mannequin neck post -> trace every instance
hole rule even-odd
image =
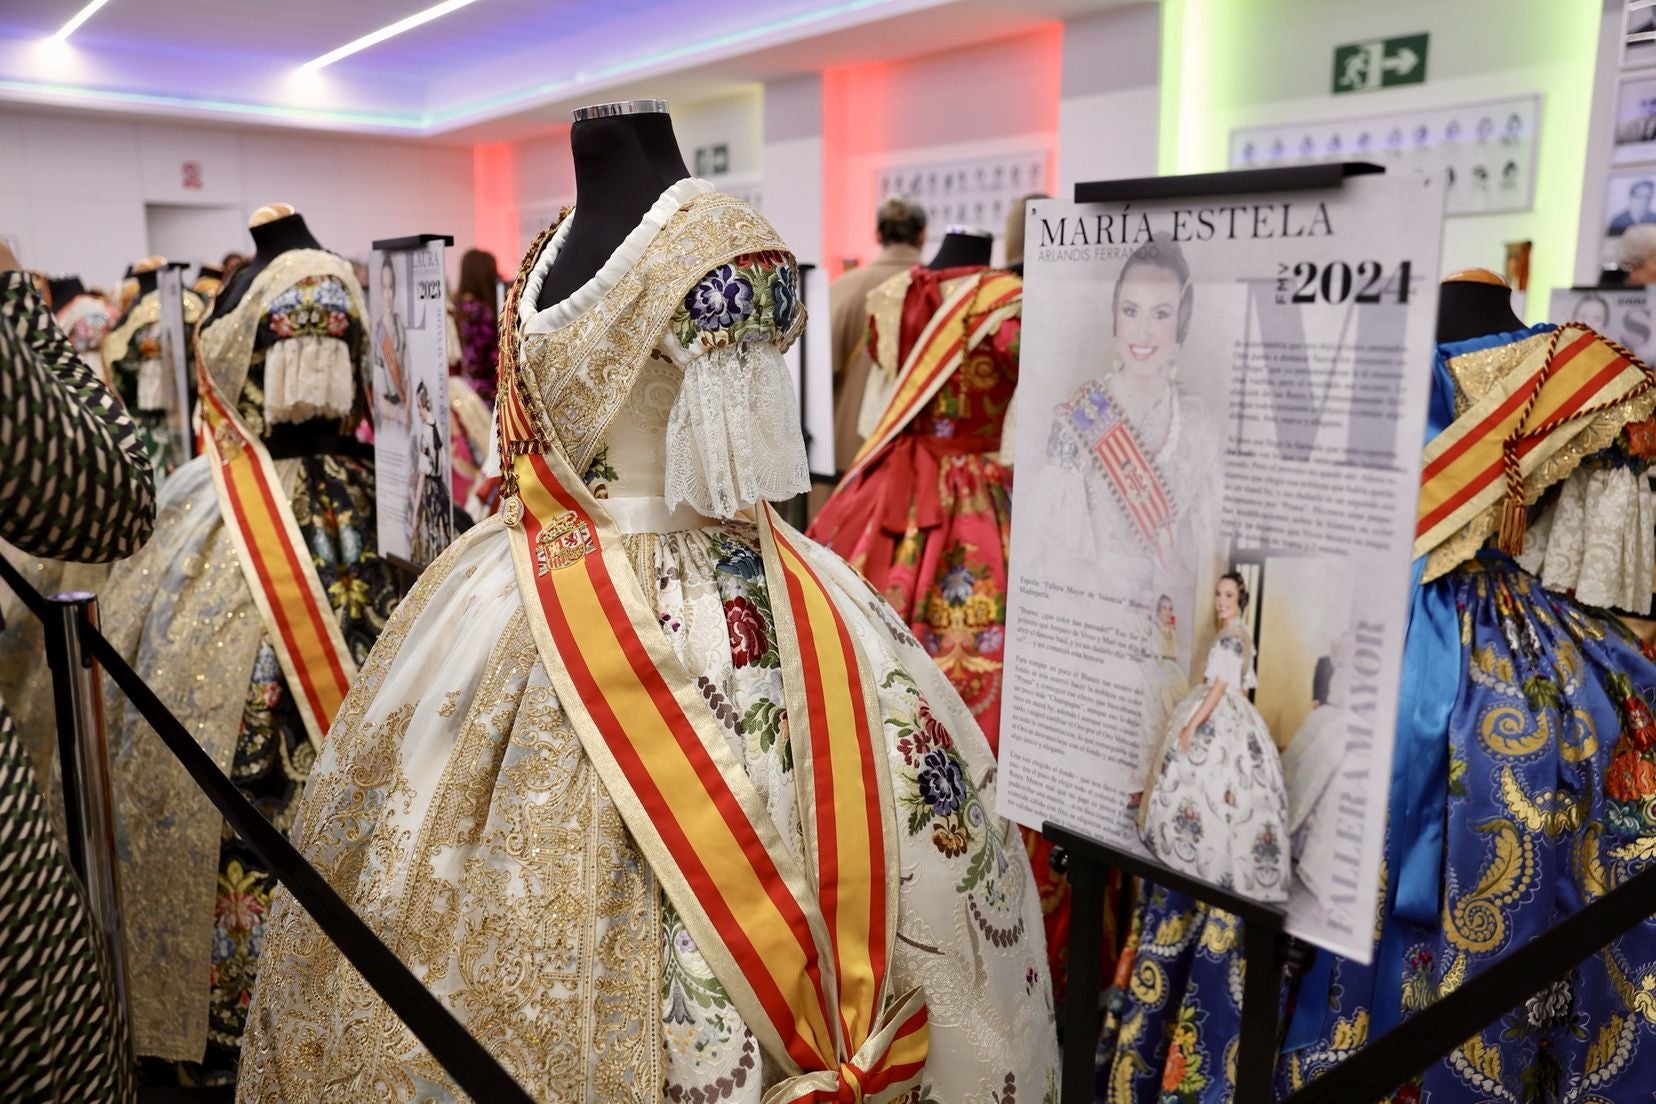
[[[949,231],[945,236],[934,256],[927,266],[932,269],[941,269],[968,266],[986,266],[990,263],[993,239],[991,235]]]

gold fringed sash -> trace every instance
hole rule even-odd
[[[880,714],[870,672],[842,616],[803,553],[801,539],[762,504],[758,511],[763,557],[783,666],[785,704],[805,827],[806,861],[791,854],[716,719],[672,650],[636,580],[608,515],[559,453],[517,456],[513,464],[517,493],[504,507],[519,584],[543,660],[580,740],[645,856],[746,1023],[788,1077],[765,1096],[766,1103],[850,1101],[917,1085],[928,1049],[927,1004],[918,988],[889,1000],[891,954],[898,904],[896,837]]]
[[[1022,280],[1008,273],[989,270],[961,281],[926,325],[901,369],[891,398],[871,434],[864,441],[840,483],[849,482],[908,425],[961,366],[967,354],[1021,309]]]
[[[291,508],[288,494],[265,447],[218,390],[197,345],[197,371],[204,431],[201,438],[225,521],[245,577],[311,741],[319,747],[357,671]]]

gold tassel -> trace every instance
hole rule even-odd
[[[1510,556],[1517,557],[1523,553],[1525,535],[1527,527],[1527,512],[1521,491],[1518,495],[1509,493],[1504,502],[1499,529],[1498,546],[1501,551]]]

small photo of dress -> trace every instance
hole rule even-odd
[[[1214,601],[1222,625],[1209,650],[1202,682],[1191,688],[1170,715],[1152,762],[1151,777],[1141,809],[1141,837],[1152,855],[1169,867],[1262,902],[1286,902],[1288,889],[1287,800],[1282,769],[1273,737],[1246,692],[1255,686],[1253,643],[1242,618],[1248,595],[1240,577],[1231,572],[1220,578]]]
[[[421,566],[431,563],[451,541],[452,517],[450,494],[444,483],[441,461],[443,445],[426,386],[422,380],[417,389],[418,421],[414,432],[416,477],[411,514],[415,522],[410,537],[410,560]]]

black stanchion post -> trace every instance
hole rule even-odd
[[[1269,1104],[1274,1098],[1273,1084],[1278,1044],[1278,1012],[1282,981],[1282,931],[1257,920],[1242,923],[1244,958],[1243,1011],[1237,1062],[1237,1104]]]
[[[1061,1096],[1063,1104],[1089,1104],[1093,1101],[1095,1056],[1100,1029],[1099,1001],[1101,966],[1100,933],[1102,929],[1105,869],[1087,857],[1069,852],[1067,874],[1071,890],[1071,913],[1067,952],[1067,985],[1062,1016],[1063,1051]]]
[[[86,891],[88,906],[103,935],[124,1020],[126,1016],[127,991],[115,845],[114,815],[102,695],[101,670],[84,645],[85,631],[97,631],[98,610],[95,596],[84,591],[53,595],[48,604],[50,616],[43,620],[54,693],[67,834],[72,864]]]

